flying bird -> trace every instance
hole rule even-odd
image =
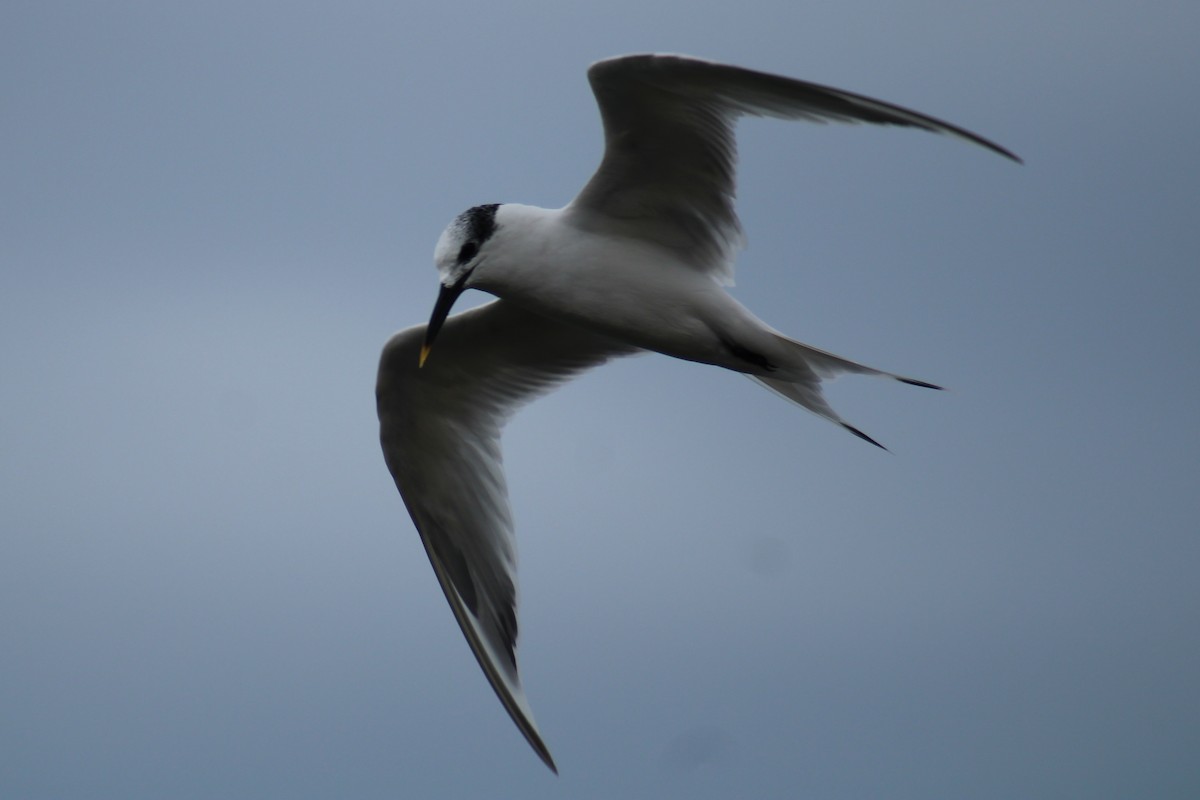
[[[431,319],[394,335],[383,348],[376,389],[383,454],[449,604],[485,675],[514,722],[546,766],[558,772],[531,713],[519,676],[515,540],[499,443],[505,422],[519,407],[588,369],[620,356],[651,351],[740,373],[878,447],[879,443],[838,416],[822,395],[821,382],[844,373],[880,376],[935,390],[935,385],[877,370],[795,341],[772,329],[727,293],[743,234],[735,211],[735,121],[745,115],[824,122],[867,123],[914,128],[962,139],[1019,162],[1012,152],[967,130],[905,108],[830,87],[682,56],[630,55],[597,62],[587,72],[603,123],[606,147],[598,170],[568,206],[553,210],[515,204],[478,205],[458,215],[441,234],[433,254],[441,283]],[[479,289],[499,299],[449,317],[454,301],[467,289]]]

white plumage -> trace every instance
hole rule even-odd
[[[822,397],[820,381],[845,373],[879,375],[926,387],[933,385],[876,370],[796,342],[769,328],[726,292],[742,237],[735,211],[735,119],[745,114],[824,122],[860,122],[918,128],[971,141],[1019,162],[1011,152],[962,128],[877,100],[805,82],[679,56],[636,55],[602,60],[588,72],[605,127],[605,153],[597,172],[570,205],[555,211],[511,204],[476,206],[451,222],[434,250],[442,287],[430,323],[400,331],[386,344],[379,369],[377,399],[384,457],[424,543],[438,580],[476,657],[509,714],[543,761],[556,769],[530,712],[516,667],[517,595],[514,534],[500,454],[500,434],[515,409],[578,373],[614,357],[648,350],[734,370],[875,444],[879,444],[840,418]],[[448,317],[455,298],[472,287],[501,298],[471,311]],[[425,365],[435,338],[438,352]]]

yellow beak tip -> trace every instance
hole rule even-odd
[[[429,354],[430,350],[429,346],[423,344],[420,351],[418,362],[418,368],[422,368]]]

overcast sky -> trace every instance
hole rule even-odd
[[[475,3],[7,2],[0,5],[0,794],[14,798],[644,797],[1011,798],[1200,797],[1200,484],[1199,361],[1200,7],[1193,2],[735,2]],[[909,106],[982,133],[1025,157],[1023,168],[957,141],[910,131],[753,120],[741,125],[740,211],[748,236],[735,296],[788,335],[859,361],[948,386],[943,394],[856,377],[832,385],[834,407],[893,451],[884,453],[727,372],[650,355],[606,366],[524,411],[504,438],[520,547],[525,688],[562,776],[544,769],[497,703],[454,622],[379,453],[372,386],[379,349],[393,330],[426,320],[437,290],[431,250],[445,223],[472,204],[512,201],[558,208],[570,200],[598,162],[602,138],[584,70],[594,59],[639,50],[681,52],[809,79]]]

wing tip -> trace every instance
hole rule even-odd
[[[493,644],[481,629],[479,618],[470,610],[459,592],[439,554],[430,544],[422,527],[418,524],[419,531],[439,583],[464,636],[481,669],[501,704],[525,739],[545,765],[557,776],[557,767],[537,728],[517,672],[514,649],[510,662],[512,666],[511,674],[505,667]]]
[[[944,391],[944,387],[927,382],[914,379],[897,376],[896,379],[900,382],[909,385],[940,391]]]
[[[552,756],[546,747],[542,744],[541,748],[534,746],[535,751],[544,764],[548,767],[555,776],[559,776],[559,771]]]
[[[972,134],[971,141],[984,147],[1010,160],[1019,165],[1024,165],[1025,163],[1021,157],[1004,147],[992,141],[979,136]]]

